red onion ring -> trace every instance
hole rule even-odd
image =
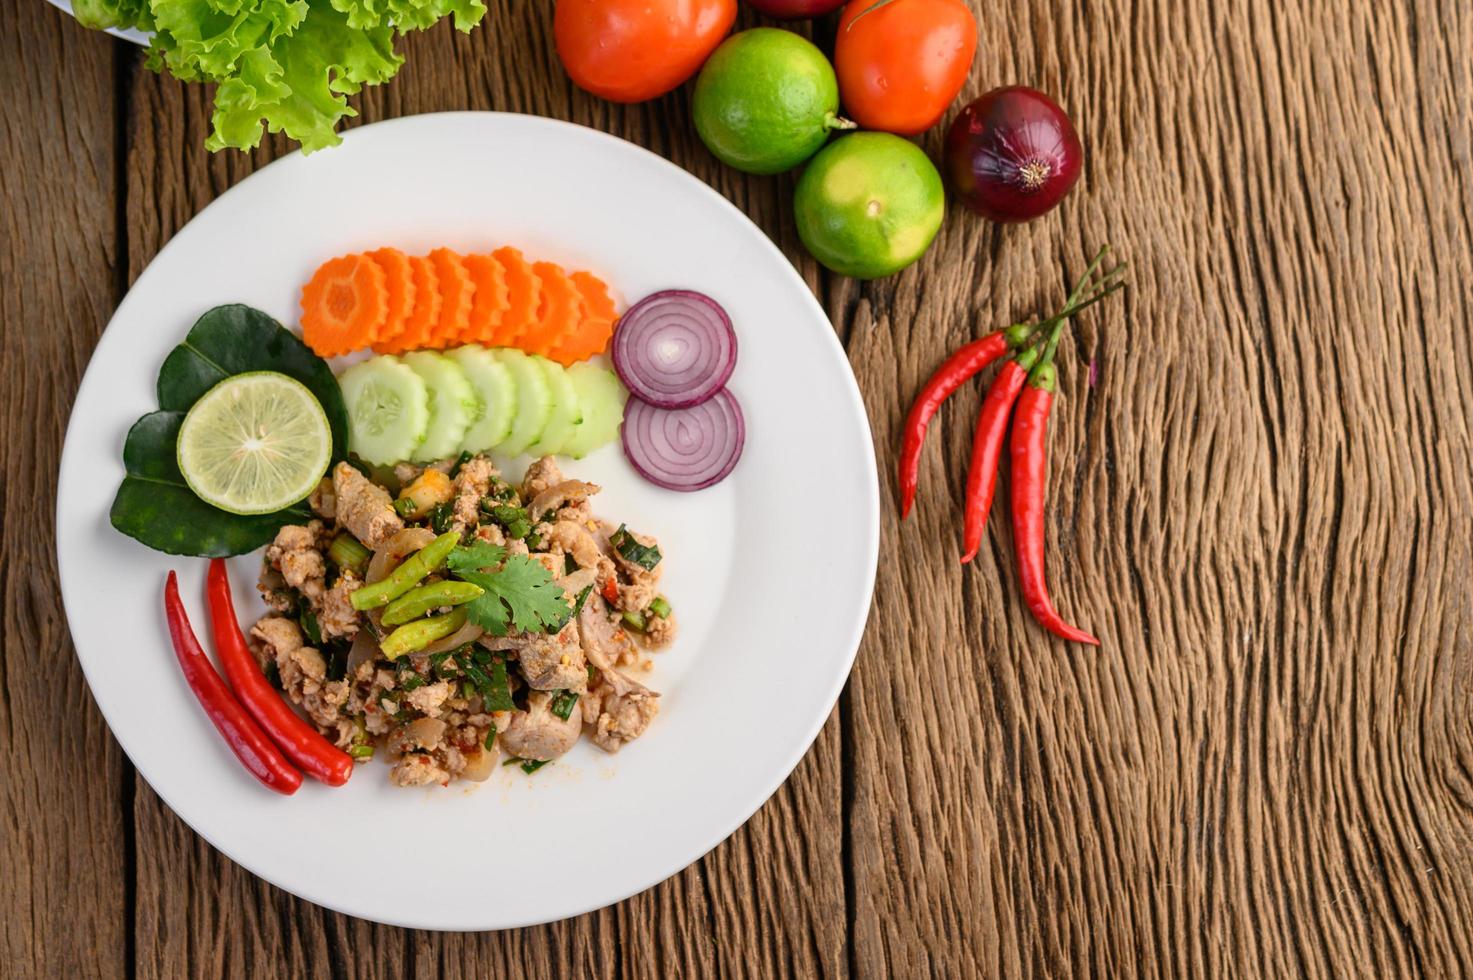
[[[699,405],[676,409],[668,409],[631,398],[626,407],[621,436],[625,454],[632,466],[650,482],[670,490],[685,492],[700,490],[721,481],[732,471],[741,456],[745,438],[745,423],[739,404],[728,390],[723,389]]]
[[[738,342],[729,316],[716,301],[701,293],[688,290],[664,290],[645,297],[629,308],[618,321],[610,352],[615,370],[626,387],[636,397],[661,408],[683,408],[704,402],[725,386],[735,366]]]

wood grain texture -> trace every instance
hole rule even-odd
[[[440,27],[403,44],[408,63],[393,84],[357,100],[364,122],[425,110],[494,108],[570,119],[641,143],[706,180],[746,211],[781,247],[828,309],[864,391],[881,466],[883,555],[870,627],[840,706],[793,777],[747,826],[691,868],[630,901],[565,922],[511,933],[442,935],[380,927],[321,910],[258,881],[211,850],[159,802],[105,735],[66,642],[49,541],[26,530],[46,515],[69,395],[117,295],[186,221],[234,182],[287,149],[279,140],[248,156],[205,154],[206,95],[144,71],[135,51],[83,32],[33,0],[3,0],[6,93],[0,190],[6,209],[3,367],[16,407],[6,424],[3,682],[0,745],[6,755],[0,962],[21,975],[582,976],[1473,976],[1473,129],[1473,12],[1464,0],[1032,1],[975,7],[982,39],[968,92],[1019,81],[1053,92],[1075,113],[1089,156],[1082,184],[1053,216],[1003,229],[953,209],[932,252],[902,275],[866,285],[825,274],[801,250],[789,212],[793,178],[750,178],[718,166],[693,137],[686,91],[640,107],[609,106],[576,90],[558,70],[544,1],[504,0],[471,38]],[[1051,427],[1049,565],[1060,609],[1106,641],[1098,653],[1050,642],[1019,606],[1007,522],[997,514],[977,563],[958,566],[960,489],[981,385],[968,386],[939,414],[924,461],[916,515],[899,525],[890,477],[907,400],[949,349],[995,326],[1050,309],[1104,241],[1131,265],[1131,290],[1080,320],[1061,351],[1061,392]],[[55,890],[58,876],[85,885],[70,904]],[[55,363],[56,383],[27,370]]]
[[[124,762],[90,696],[71,645],[59,593],[52,526],[60,451],[72,397],[93,347],[121,294],[114,272],[117,199],[112,47],[107,38],[87,35],[47,5],[0,1],[0,87],[6,102],[0,123],[0,364],[6,408],[0,427],[0,520],[5,528],[0,545],[0,859],[0,975],[42,977],[116,975],[127,967],[128,828],[123,816]]]

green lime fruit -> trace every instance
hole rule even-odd
[[[941,226],[944,210],[944,191],[940,174],[923,151],[912,142],[889,133],[865,132],[843,137],[821,151],[803,172],[795,191],[795,219],[800,238],[811,254],[832,271],[855,278],[870,279],[891,275],[916,261],[929,247]]]
[[[774,28],[756,28],[736,34],[721,44],[707,61],[696,82],[692,104],[694,123],[703,141],[716,157],[738,169],[758,175],[784,172],[810,158],[824,143],[833,129],[853,128],[854,124],[838,117],[839,95],[834,69],[820,50],[798,34]]]
[[[235,515],[268,514],[296,503],[310,494],[322,477],[331,459],[332,437],[325,411],[307,387],[294,379],[276,372],[260,371],[231,376],[215,385],[190,408],[179,430],[176,459],[186,483],[203,501]]]

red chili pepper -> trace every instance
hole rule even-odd
[[[1052,358],[1055,336],[1051,341],[1041,364],[1030,373],[1027,386],[1019,398],[1014,416],[1010,448],[1012,513],[1020,581],[1026,604],[1037,621],[1052,633],[1070,641],[1099,646],[1097,637],[1067,623],[1056,610],[1049,595],[1045,575],[1044,505],[1046,486],[1046,432],[1056,379]]]
[[[292,710],[267,680],[250,651],[235,614],[226,564],[221,558],[210,561],[207,586],[214,642],[231,687],[242,705],[282,751],[306,774],[330,786],[342,786],[352,774],[354,762],[346,753],[334,746]]]
[[[267,787],[285,795],[292,795],[302,783],[301,773],[290,765],[266,734],[234,698],[202,649],[193,631],[179,595],[176,575],[172,570],[167,577],[165,593],[165,609],[172,642],[186,681],[205,712],[242,764]]]
[[[602,587],[601,592],[602,597],[609,603],[616,603],[619,595],[617,578],[611,575],[605,582]]]
[[[1009,343],[1006,331],[997,331],[961,347],[941,364],[922,388],[906,419],[899,463],[899,480],[902,520],[909,515],[917,489],[920,458],[929,423],[942,403],[965,382],[1008,352]]]
[[[1028,366],[1036,352],[1027,351],[1007,362],[989,387],[982,406],[974,438],[971,461],[967,476],[964,518],[964,552],[962,564],[969,563],[979,551],[995,489],[998,466],[1009,416],[1028,376]]]

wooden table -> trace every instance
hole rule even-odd
[[[1019,228],[997,228],[953,208],[934,248],[916,268],[871,285],[827,275],[802,251],[790,215],[791,178],[749,178],[717,165],[688,126],[688,92],[624,109],[575,91],[554,57],[547,0],[504,0],[469,38],[441,27],[409,40],[401,76],[358,102],[364,121],[439,109],[502,109],[564,118],[624,136],[674,160],[731,197],[782,246],[830,313],[866,396],[883,474],[883,553],[870,628],[836,712],[789,782],[744,828],[695,865],[635,899],[571,921],[503,934],[441,935],[382,927],[328,913],[260,882],[219,856],[161,804],[113,743],[81,679],[58,597],[51,525],[56,467],[71,399],[97,338],[124,292],[165,242],[213,197],[287,148],[209,156],[206,93],[151,75],[134,47],[83,30],[39,0],[0,0],[3,371],[3,671],[0,675],[0,973],[17,976],[532,976],[860,975],[1451,976],[1473,973],[1473,39],[1467,0],[1041,0],[977,5],[982,44],[968,93],[1019,80],[1054,92],[1076,115],[1090,159],[1081,186],[1056,214]],[[925,458],[918,518],[898,525],[889,477],[906,401],[944,352],[993,325],[1050,308],[1103,241],[1132,263],[1130,292],[1083,319],[1062,352],[1063,391],[1053,432],[1049,559],[1061,608],[1106,639],[1099,653],[1050,642],[1021,610],[1005,524],[996,518],[977,565],[958,567],[957,504],[978,390],[968,387],[942,415]]]

